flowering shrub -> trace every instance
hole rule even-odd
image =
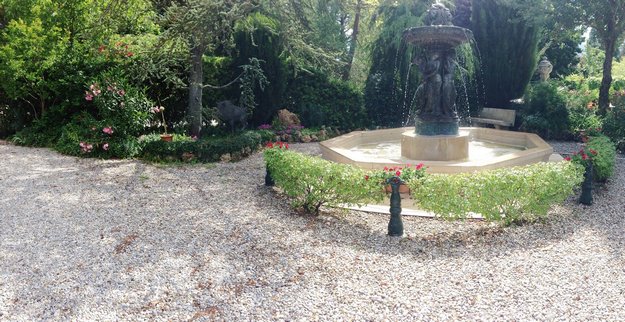
[[[403,182],[407,182],[416,179],[422,178],[425,174],[426,169],[422,163],[414,166],[408,164],[404,167],[386,167],[382,170],[368,172],[365,176],[365,180],[375,182],[383,185],[387,184],[387,180],[388,180],[394,177],[399,177]]]
[[[279,148],[267,148],[264,153],[267,168],[275,182],[276,186],[282,189],[286,195],[292,198],[292,206],[300,207],[314,214],[318,214],[322,206],[336,207],[345,204],[351,205],[362,204],[373,201],[382,201],[383,193],[378,183],[372,180],[362,180],[367,171],[349,165],[330,162],[317,157],[309,156]]]
[[[586,153],[590,152],[594,171],[594,178],[596,181],[603,182],[613,175],[614,173],[616,158],[616,148],[613,142],[607,137],[603,135],[590,137],[586,145],[588,151]]]
[[[160,125],[163,126],[164,130],[164,133],[167,134],[167,122],[166,124],[164,113],[165,107],[161,106],[155,106],[150,109],[150,111],[151,113],[156,114],[160,113],[161,114],[161,118],[159,121]]]
[[[121,158],[132,157],[138,154],[140,147],[137,139],[144,131],[149,124],[149,109],[151,105],[144,92],[129,85],[123,79],[113,80],[114,76],[106,75],[101,78],[87,85],[84,97],[85,106],[84,110],[73,117],[70,122],[62,128],[60,137],[56,143],[55,148],[60,152],[72,155],[103,157],[116,157]]]
[[[570,162],[561,162],[557,163],[540,163],[519,167],[497,169],[471,173],[449,174],[432,174],[408,182],[414,199],[422,209],[434,212],[439,216],[446,219],[466,218],[467,214],[471,212],[481,214],[487,221],[502,221],[507,224],[517,221],[532,220],[545,216],[552,205],[564,201],[583,180],[583,167]]]

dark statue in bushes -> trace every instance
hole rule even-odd
[[[235,105],[228,100],[217,102],[217,108],[221,121],[229,125],[232,132],[236,131],[235,130],[235,125],[238,124],[242,127],[239,129],[244,129],[247,124],[247,110],[244,108]]]

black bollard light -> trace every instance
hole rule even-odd
[[[592,205],[593,201],[592,191],[593,171],[593,167],[591,162],[586,166],[584,176],[584,180],[582,184],[582,191],[579,199],[579,203],[586,205]]]
[[[390,184],[391,188],[390,205],[390,220],[388,226],[388,235],[394,237],[398,237],[403,235],[403,223],[401,217],[401,199],[399,191],[399,187],[403,182],[399,177],[395,176],[386,180],[386,184]]]

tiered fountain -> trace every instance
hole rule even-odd
[[[406,164],[424,163],[431,172],[453,173],[526,164],[549,160],[553,149],[535,134],[480,128],[460,128],[456,107],[456,93],[454,84],[455,48],[473,39],[471,30],[451,25],[451,12],[441,4],[434,4],[426,14],[426,26],[410,28],[404,32],[403,37],[406,42],[416,45],[423,50],[422,54],[414,59],[413,63],[417,65],[422,76],[422,81],[417,90],[418,101],[415,128],[403,128],[383,130],[353,132],[321,143],[323,157],[337,162],[353,164],[366,168],[379,169],[385,166],[402,166]]]

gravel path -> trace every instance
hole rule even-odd
[[[452,222],[410,217],[404,219],[406,238],[390,238],[385,235],[388,216],[355,212],[326,214],[316,219],[290,210],[287,201],[263,185],[264,168],[260,154],[237,163],[179,167],[157,167],[136,161],[106,161],[65,157],[49,150],[0,145],[0,320],[21,321],[44,320],[198,320],[258,321],[269,320],[558,320],[625,320],[625,161],[620,155],[616,177],[595,194],[595,206],[579,206],[573,199],[554,209],[547,222],[506,228],[478,221]],[[294,145],[295,149],[318,154],[317,144]],[[553,143],[559,151],[577,150],[568,143]]]

